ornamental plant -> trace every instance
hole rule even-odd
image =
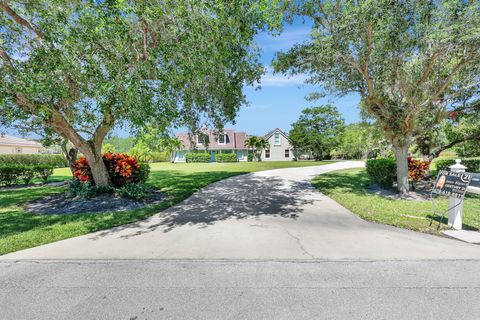
[[[140,165],[136,159],[126,154],[118,153],[106,153],[102,155],[103,161],[107,169],[109,177],[114,188],[119,188],[129,183],[136,183],[140,182]],[[84,156],[75,162],[73,175],[75,179],[82,183],[88,182],[93,184],[94,182],[88,161]]]
[[[419,181],[423,179],[427,176],[429,170],[430,162],[416,159],[415,159],[411,156],[407,158],[408,164],[408,170],[409,180],[414,183]]]

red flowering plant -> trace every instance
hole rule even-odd
[[[414,183],[419,181],[423,179],[427,176],[429,169],[429,165],[430,165],[429,161],[426,161],[415,159],[412,157],[408,157],[408,164],[409,180]]]
[[[105,153],[102,157],[111,181],[114,188],[119,188],[129,183],[136,183],[140,182],[139,178],[140,166],[136,159],[126,154],[116,153]],[[86,158],[82,157],[75,162],[74,166],[74,172],[73,174],[74,178],[80,182],[93,182],[93,179],[90,167]]]

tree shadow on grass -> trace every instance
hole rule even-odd
[[[189,225],[197,225],[202,228],[207,227],[219,221],[230,219],[244,219],[263,215],[296,219],[302,213],[304,205],[312,204],[314,200],[309,195],[317,192],[308,182],[287,181],[283,179],[274,177],[265,177],[249,174],[222,181],[202,190],[178,205],[159,213],[155,223],[136,223],[104,231],[96,235],[95,239],[117,233],[122,232],[121,238],[128,238],[151,232],[159,229],[163,232],[168,232],[178,227]],[[195,185],[199,175],[194,174],[189,184]]]

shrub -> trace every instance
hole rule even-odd
[[[187,163],[207,163],[211,161],[211,157],[209,153],[186,153],[185,157]]]
[[[53,173],[53,167],[48,165],[37,165],[33,167],[33,171],[34,171],[36,176],[40,178],[45,185],[48,181],[48,179]]]
[[[24,184],[29,185],[32,180],[35,176],[36,172],[35,171],[35,166],[20,165],[19,167],[21,171],[19,178],[22,180],[23,180]]]
[[[48,165],[54,168],[68,167],[68,163],[64,156],[59,154],[15,154],[11,155],[0,155],[0,164],[3,165]]]
[[[371,179],[376,183],[382,186],[388,187],[392,186],[396,176],[396,164],[395,160],[391,159],[383,158],[375,159],[367,160],[366,165],[366,170]]]
[[[136,159],[125,154],[117,153],[116,154],[110,153],[105,153],[102,157],[111,181],[114,188],[119,188],[129,183],[139,183],[139,175],[140,167]],[[75,179],[81,182],[89,182],[93,183],[93,179],[90,167],[86,158],[82,157],[75,162],[73,175]],[[148,178],[148,172],[146,177]]]
[[[465,159],[463,160],[462,160],[461,164],[467,167],[466,171],[471,172],[475,172],[480,173],[480,159]],[[455,159],[438,159],[433,161],[437,171],[442,170],[447,170],[448,172],[450,166],[455,164]]]
[[[247,161],[250,162],[254,161],[253,160],[253,153],[248,153],[247,157]]]
[[[216,154],[215,156],[216,162],[238,162],[238,159],[236,154],[234,153],[230,153],[226,154]]]
[[[91,181],[82,182],[78,180],[71,180],[69,184],[68,196],[73,197],[78,197],[86,199],[94,197],[101,193],[112,192],[112,189],[109,187],[98,187],[91,183]]]
[[[137,183],[139,184],[127,184],[122,187],[115,190],[116,194],[120,196],[121,197],[139,200],[146,198],[149,194],[150,192],[150,188],[146,185],[142,183]]]
[[[27,186],[31,182],[33,178],[37,177],[41,178],[44,183],[48,182],[48,178],[53,172],[53,167],[48,165],[0,165],[0,184],[9,186],[18,183],[19,180],[22,180]]]
[[[0,167],[0,183],[7,186],[13,185],[17,183],[17,181],[21,176],[23,171],[23,167],[18,165],[3,165],[1,166]]]
[[[407,158],[408,162],[408,170],[409,180],[412,182],[417,182],[423,179],[428,175],[429,167],[430,164],[429,161],[424,161],[416,159],[415,160],[412,156]]]
[[[139,163],[138,177],[137,178],[138,183],[144,183],[148,180],[150,172],[150,167],[148,163]]]
[[[168,152],[152,152],[151,157],[151,162],[170,162],[170,156]]]

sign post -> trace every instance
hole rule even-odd
[[[460,230],[462,229],[463,204],[463,200],[464,199],[450,196],[449,201],[449,205],[448,226],[452,227],[453,229]],[[456,164],[449,167],[451,172],[464,173],[467,168],[461,164],[461,160],[457,158]],[[468,188],[468,183],[467,186]]]
[[[457,159],[455,165],[450,166],[450,171],[441,170],[438,175],[432,193],[449,196],[448,225],[454,229],[461,230],[462,228],[463,198],[472,179],[472,174],[465,172],[466,167],[460,164],[461,160]]]

